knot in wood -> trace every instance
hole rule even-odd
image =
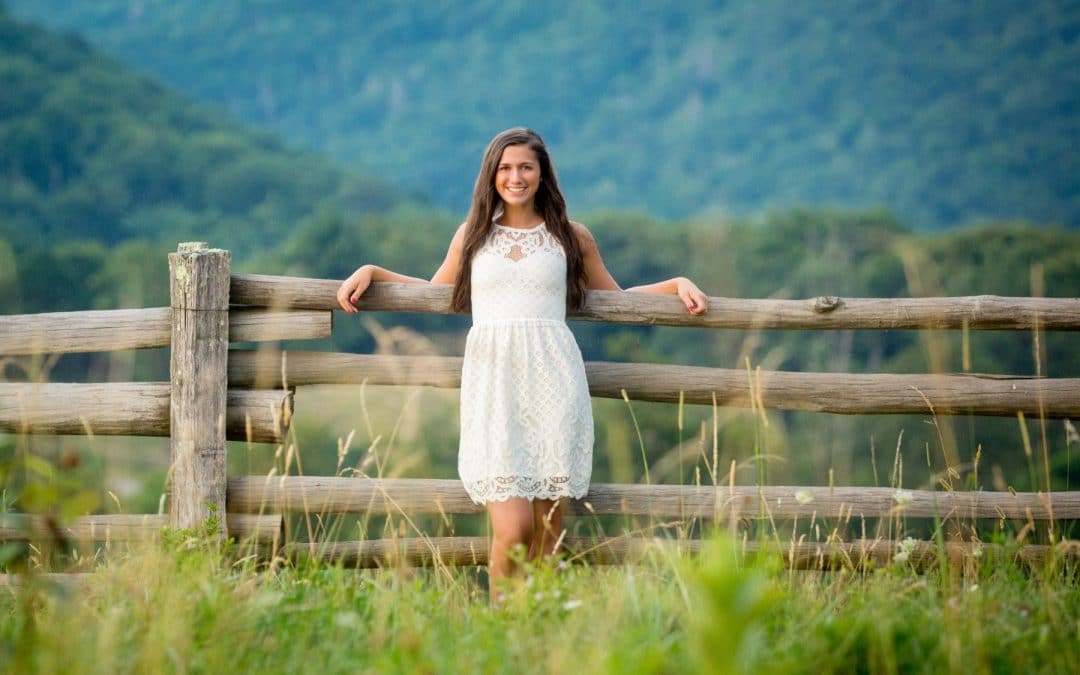
[[[813,306],[813,311],[816,313],[828,313],[838,308],[841,304],[840,298],[836,296],[820,296],[815,299]]]

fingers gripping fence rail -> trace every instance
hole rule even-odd
[[[171,347],[170,382],[92,383],[0,383],[0,431],[12,433],[170,436],[169,515],[87,515],[59,525],[46,518],[9,514],[0,521],[0,539],[26,538],[47,530],[73,540],[130,541],[151,536],[164,525],[195,528],[214,511],[223,515],[220,535],[251,539],[294,556],[311,556],[357,566],[451,564],[486,565],[489,543],[481,537],[428,537],[352,542],[289,542],[281,549],[286,514],[478,514],[459,481],[286,476],[225,478],[225,439],[281,443],[289,432],[294,387],[315,384],[362,384],[459,387],[461,358],[229,349],[229,343],[329,338],[338,281],[255,275],[230,275],[229,253],[192,242],[170,255],[171,307],[0,317],[0,357]],[[745,370],[593,361],[585,366],[592,396],[641,400],[853,414],[967,414],[1080,418],[1080,379],[928,374],[924,375],[759,372],[751,385]],[[915,518],[1012,520],[1028,524],[1080,518],[1080,492],[1029,493],[896,490],[891,488],[742,486],[719,486],[593,484],[587,498],[569,504],[569,516],[643,516],[665,525],[699,522],[733,526],[748,520],[797,521]],[[855,329],[1080,330],[1080,299],[996,297],[868,299],[825,297],[803,300],[710,298],[706,315],[690,317],[676,297],[590,291],[585,307],[569,318],[624,324],[751,329]],[[771,548],[797,569],[887,563],[903,546],[886,538],[854,541],[797,542]],[[635,559],[669,547],[696,551],[699,541],[640,536],[565,539],[570,558],[602,563]],[[449,313],[450,288],[443,286],[375,283],[358,304],[361,310]],[[949,542],[942,546],[912,541],[902,551],[912,562],[928,564],[940,555],[956,557],[984,551],[980,543]],[[984,549],[1030,561],[1042,560],[1057,549],[1030,545],[1015,551]],[[748,553],[769,545],[762,542],[743,542]],[[1067,541],[1057,548],[1076,552]]]

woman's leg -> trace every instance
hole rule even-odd
[[[555,546],[562,536],[563,528],[563,514],[564,508],[562,500],[545,500],[537,499],[532,502],[533,531],[532,544],[529,550],[529,559],[532,560],[551,557],[556,553]]]
[[[533,505],[525,498],[510,498],[505,501],[489,502],[486,507],[492,523],[492,546],[489,561],[489,574],[492,581],[508,577],[515,572],[515,564],[508,556],[515,545],[522,544],[528,552],[532,548],[534,536],[534,516]]]

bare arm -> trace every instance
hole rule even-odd
[[[429,282],[435,284],[451,285],[455,283],[459,272],[465,236],[465,224],[461,224],[455,233],[450,244],[446,257]]]
[[[663,281],[641,285],[625,289],[628,292],[635,292],[659,294],[674,294],[678,293],[678,283],[690,280],[683,277],[676,277]]]
[[[336,295],[339,304],[346,313],[358,313],[355,303],[372,282],[451,284],[455,282],[460,266],[461,255],[464,239],[464,224],[458,228],[453,238],[446,256],[444,260],[429,282],[421,278],[403,275],[372,264],[362,265],[340,285]]]
[[[586,227],[577,223],[572,224],[581,246],[584,266],[588,281],[587,288],[593,290],[623,290],[608,271],[602,260],[596,241]],[[689,313],[696,315],[706,313],[708,304],[707,297],[693,282],[684,277],[676,277],[665,281],[624,289],[628,292],[635,292],[657,294],[677,294],[685,304]]]

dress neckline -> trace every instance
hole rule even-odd
[[[503,225],[493,221],[493,225],[498,228],[506,230],[522,232],[526,232],[535,231],[543,227],[545,223],[543,221],[537,225],[530,227],[526,228],[522,227],[516,227]]]

